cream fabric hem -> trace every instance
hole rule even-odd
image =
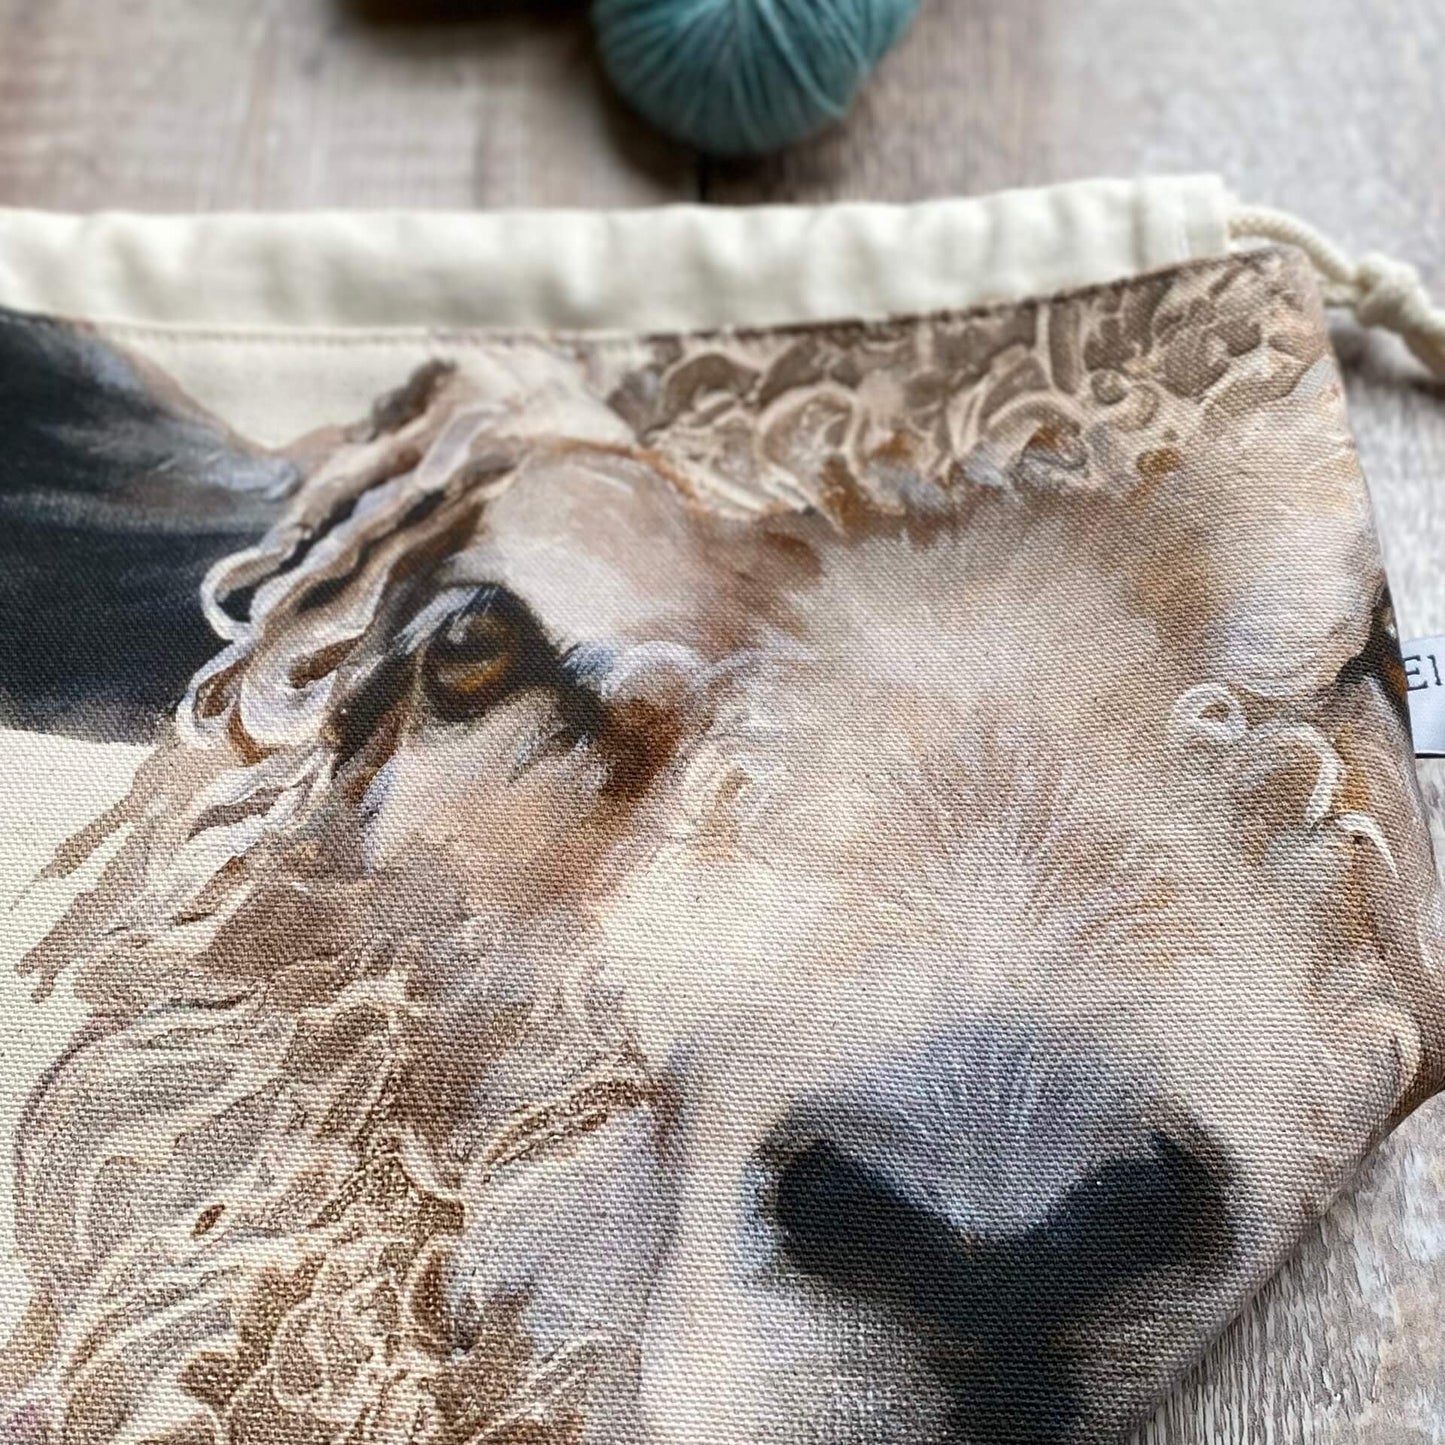
[[[84,216],[0,209],[0,306],[127,327],[209,331],[416,332],[484,328],[638,332],[763,325],[965,308],[1115,280],[1228,250],[1228,192],[1212,175],[1090,181],[908,205],[845,203],[816,207],[727,208],[682,206],[636,211],[342,212],[171,216],[105,213]]]

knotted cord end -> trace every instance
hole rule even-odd
[[[1322,278],[1325,304],[1349,308],[1362,325],[1389,330],[1400,336],[1411,351],[1437,378],[1445,379],[1445,308],[1432,302],[1415,267],[1398,259],[1372,252],[1355,261],[1313,227],[1289,213],[1251,206],[1237,209],[1230,219],[1230,235],[1239,240],[1264,240],[1292,245],[1305,252]]]
[[[1391,330],[1403,338],[1414,355],[1437,376],[1445,379],[1445,309],[1432,303],[1415,266],[1376,252],[1361,257],[1356,269],[1358,295],[1353,304],[1353,310],[1361,324]]]

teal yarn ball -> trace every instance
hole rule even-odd
[[[879,58],[904,33],[917,7],[917,0],[595,0],[592,12],[602,64],[618,90],[635,109],[662,131],[714,156],[741,156],[773,150],[804,138],[844,115]]]

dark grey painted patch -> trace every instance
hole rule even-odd
[[[194,670],[219,648],[199,608],[199,585],[211,563],[261,536],[298,478],[291,461],[247,450],[219,426],[154,393],[137,366],[80,327],[0,310],[0,724],[98,739],[145,741],[179,701]]]

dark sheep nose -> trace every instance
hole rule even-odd
[[[1091,1316],[1160,1270],[1204,1262],[1217,1249],[1223,1206],[1215,1173],[1185,1146],[1157,1131],[1146,1136],[1141,1151],[1104,1162],[1076,1182],[1026,1230],[1000,1237],[972,1237],[830,1141],[813,1142],[786,1160],[777,1176],[774,1208],[786,1260],[818,1285],[894,1313],[916,1334],[953,1401],[953,1439],[973,1445],[1053,1445],[1072,1438],[1087,1386],[1077,1353]]]

